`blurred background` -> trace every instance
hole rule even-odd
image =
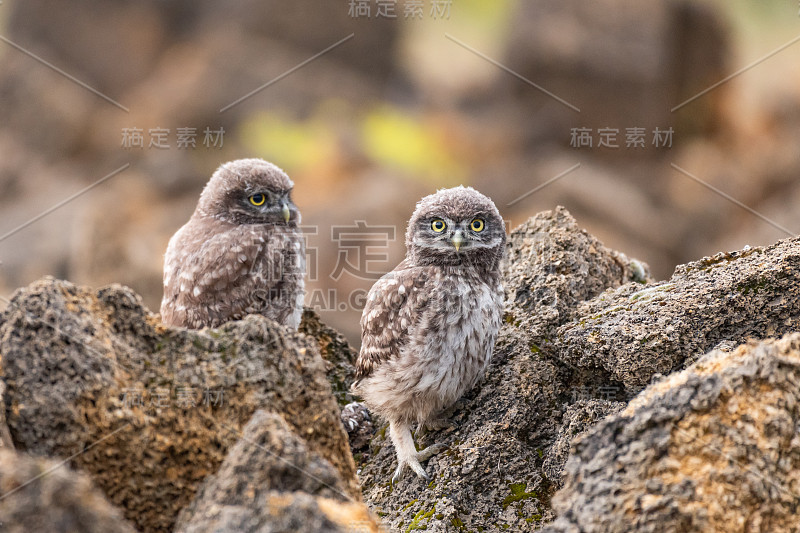
[[[138,0],[2,0],[0,12],[0,294],[8,298],[14,289],[47,274],[96,287],[118,281],[135,289],[154,312],[160,307],[162,258],[169,237],[190,217],[204,183],[222,161],[257,156],[277,163],[292,176],[309,243],[309,304],[357,345],[360,304],[371,283],[403,258],[405,223],[419,198],[442,187],[470,184],[493,198],[511,229],[539,211],[565,205],[583,226],[610,246],[650,264],[657,279],[669,277],[676,264],[747,245],[766,245],[800,231],[800,23],[797,0],[593,0],[291,0]],[[749,69],[707,92],[702,92],[750,65]],[[29,225],[19,228],[58,204],[64,204]],[[745,205],[743,209],[713,187]]]

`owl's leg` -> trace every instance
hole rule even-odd
[[[398,460],[398,466],[392,478],[392,484],[396,483],[401,477],[406,466],[410,467],[417,475],[417,476],[426,480],[430,479],[425,470],[420,463],[441,452],[447,447],[443,444],[434,444],[418,452],[415,447],[410,428],[410,424],[399,422],[390,422],[390,437],[395,447]]]

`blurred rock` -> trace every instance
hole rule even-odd
[[[752,341],[731,353],[711,352],[693,366],[645,389],[623,412],[613,415],[578,439],[566,467],[566,487],[553,498],[553,507],[560,517],[541,531],[550,533],[627,531],[646,532],[679,531],[797,531],[800,478],[800,388],[800,334],[792,333],[778,340]]]
[[[279,532],[312,531],[349,532],[360,526],[359,531],[378,531],[378,527],[363,504],[352,500],[337,470],[322,456],[310,450],[308,446],[279,415],[258,410],[243,430],[241,438],[231,449],[217,472],[205,480],[193,502],[181,511],[175,529],[175,533],[226,532]]]
[[[46,278],[18,291],[0,322],[0,350],[9,427],[16,448],[36,454],[72,459],[72,465],[89,473],[111,501],[124,508],[126,517],[143,530],[168,532],[180,508],[187,505],[204,479],[214,473],[257,408],[280,414],[311,450],[328,460],[339,473],[346,493],[356,499],[360,494],[346,436],[315,343],[303,335],[292,333],[262,317],[252,316],[216,330],[191,331],[165,328],[142,305],[140,297],[125,287],[111,286],[97,291]]]
[[[170,238],[189,218],[183,214],[193,212],[198,198],[162,196],[155,190],[142,186],[143,175],[135,170],[128,170],[92,193],[92,201],[75,219],[69,259],[69,279],[76,283],[96,286],[117,283],[130,287],[135,287],[149,309],[159,310],[163,287],[163,256]]]
[[[569,139],[570,127],[617,128],[624,133],[626,127],[667,128],[680,118],[682,135],[719,126],[719,92],[693,104],[690,111],[676,115],[670,109],[725,77],[730,45],[724,21],[712,7],[685,0],[661,0],[644,4],[631,0],[606,0],[595,2],[547,0],[536,2],[519,2],[514,17],[505,65],[581,110],[579,114],[530,86],[508,77],[508,86],[518,103],[536,114],[537,120],[530,121],[529,142],[544,142],[546,137]]]
[[[288,44],[304,52],[309,57],[322,51],[352,33],[356,34],[354,40],[335,52],[335,60],[358,70],[383,83],[393,73],[395,61],[395,46],[401,29],[396,20],[377,16],[377,5],[371,4],[371,17],[354,17],[349,14],[349,2],[330,2],[322,4],[313,0],[298,0],[288,3],[277,0],[240,0],[230,5],[222,5],[212,0],[200,2],[203,19],[206,24],[214,24],[222,18],[228,18],[239,21],[239,30],[254,35],[265,36]]]
[[[88,476],[63,465],[61,461],[32,457],[0,447],[0,529],[7,533],[51,532],[56,533],[136,533],[134,527],[125,521],[120,510],[112,506],[101,492],[94,485]]]

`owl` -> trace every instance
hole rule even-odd
[[[461,187],[441,190],[420,200],[409,222],[406,235],[407,256],[395,269],[378,280],[368,294],[361,320],[362,345],[357,361],[353,391],[362,397],[369,408],[387,419],[398,462],[392,481],[396,482],[408,466],[420,477],[429,479],[420,463],[443,449],[444,445],[436,444],[417,452],[410,427],[415,423],[420,427],[434,423],[436,415],[456,402],[461,395],[475,385],[488,366],[501,322],[504,294],[499,266],[504,251],[506,237],[504,223],[494,203],[473,188]]]
[[[218,326],[226,322],[243,318],[246,314],[260,314],[295,329],[299,326],[304,295],[305,243],[299,227],[300,215],[291,198],[293,183],[283,171],[273,164],[259,159],[243,159],[223,164],[217,169],[204,188],[195,211],[187,223],[171,238],[165,255],[161,317],[164,324],[195,329]]]

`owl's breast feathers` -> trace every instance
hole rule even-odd
[[[265,227],[252,225],[232,225],[206,219],[193,219],[172,237],[165,257],[164,294],[161,309],[162,321],[167,324],[196,328],[205,326],[214,327],[230,320],[239,319],[249,313],[264,313],[268,309],[280,312],[284,300],[286,309],[295,307],[295,292],[303,290],[305,256],[304,241],[296,228]],[[212,228],[198,226],[198,224],[220,226]],[[280,321],[280,317],[269,317]]]
[[[501,317],[503,296],[499,276],[491,275],[486,279],[469,270],[451,270],[446,272],[437,266],[412,267],[405,261],[394,270],[379,280],[370,291],[361,320],[362,332],[362,346],[356,366],[356,388],[380,366],[393,360],[398,387],[405,383],[420,393],[444,383],[444,393],[448,396],[469,385],[478,377],[488,362]]]

